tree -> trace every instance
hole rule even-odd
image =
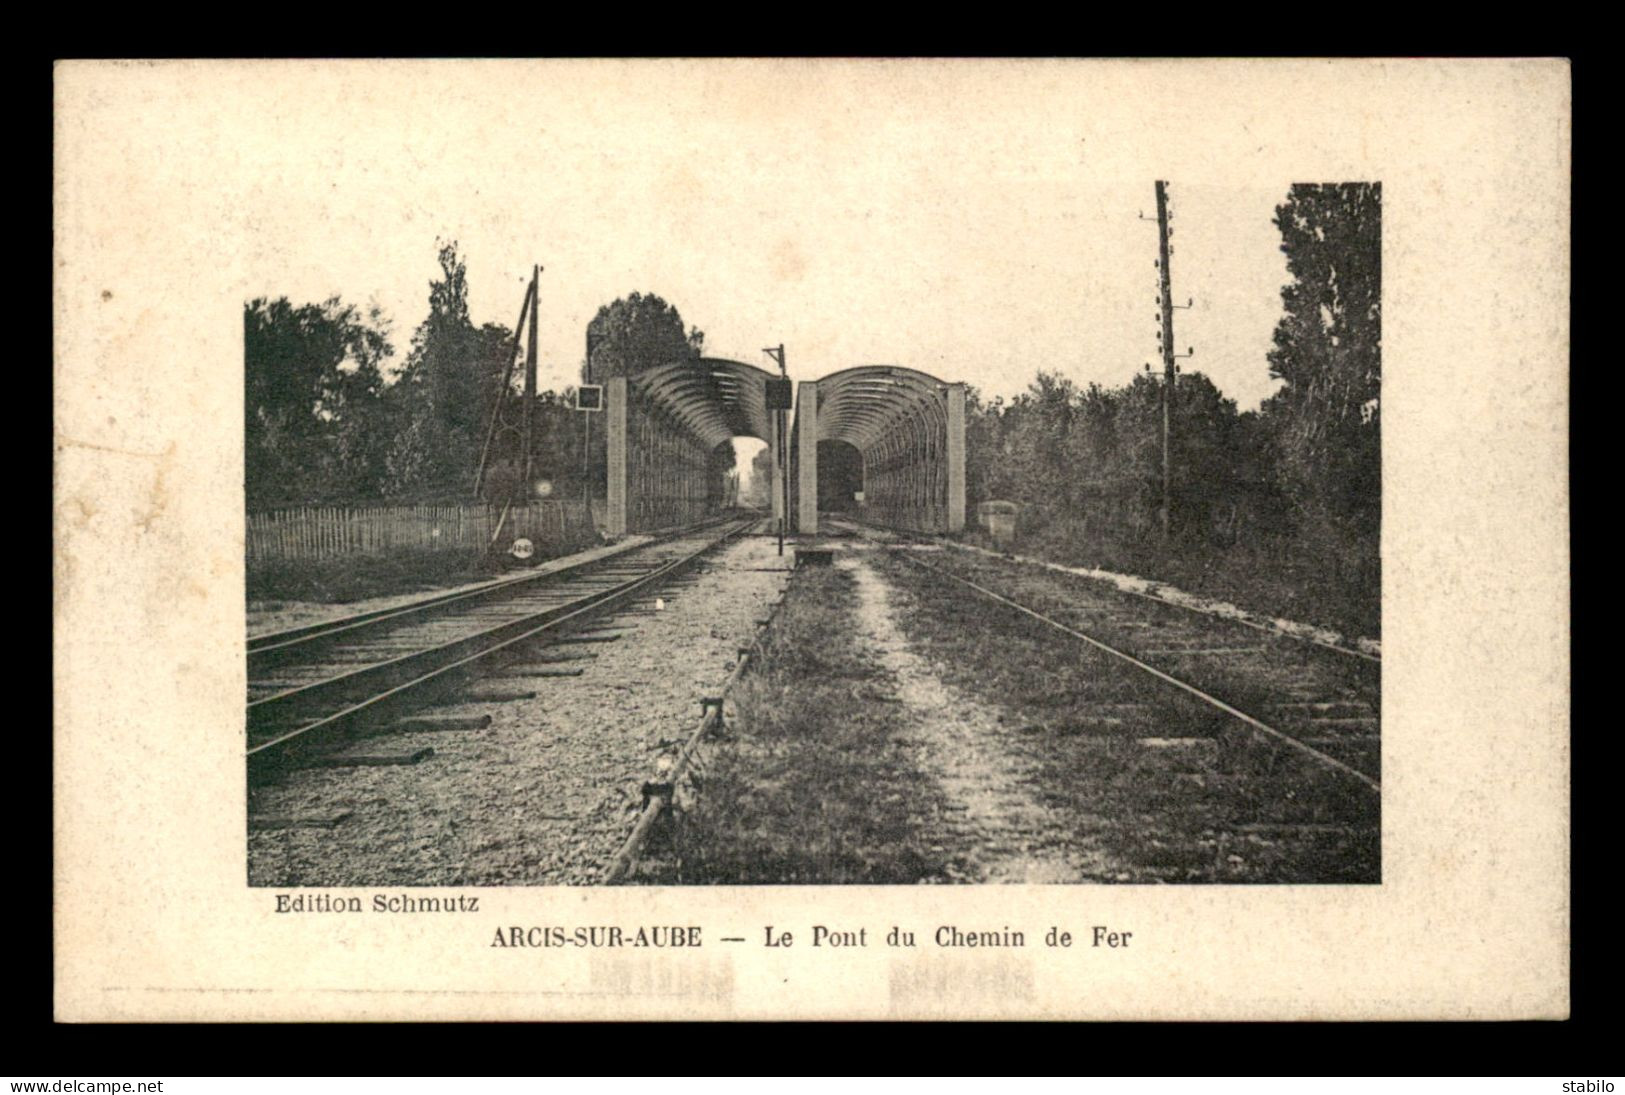
[[[1104,390],[1092,385],[1081,397],[1079,433],[1087,440],[1088,452],[1073,454],[1073,463],[1089,486],[1087,498],[1081,503],[1087,512],[1097,514],[1113,527],[1130,528],[1138,535],[1151,531],[1162,502],[1163,460],[1163,382],[1158,378],[1137,371],[1128,385],[1118,389]],[[1183,393],[1176,389],[1175,409],[1181,405]],[[1179,426],[1176,410],[1176,439]],[[1179,467],[1176,450],[1176,476]]]
[[[429,284],[429,313],[415,331],[406,363],[391,391],[390,412],[394,441],[388,454],[388,473],[395,490],[466,491],[470,486],[508,354],[513,354],[512,333],[498,324],[475,328],[468,311],[466,268],[455,241],[440,241],[438,258],[443,276]]]
[[[1173,513],[1175,531],[1189,539],[1206,539],[1214,536],[1216,523],[1229,521],[1233,517],[1241,452],[1238,447],[1237,406],[1235,400],[1227,398],[1204,373],[1181,373],[1176,383],[1172,417],[1172,453]]]
[[[500,429],[494,441],[482,488],[484,499],[498,502],[533,497],[537,485],[544,482],[551,486],[550,497],[557,499],[580,499],[583,494],[584,471],[582,451],[583,436],[581,414],[574,410],[573,388],[559,392],[549,390],[538,393],[532,410],[533,456],[530,482],[525,482],[520,431],[516,428]],[[510,405],[504,413],[507,423],[517,422],[522,400],[522,392],[510,390],[503,395]]]
[[[1341,534],[1370,541],[1373,551],[1380,521],[1381,183],[1295,184],[1275,215],[1293,282],[1282,289],[1284,311],[1268,359],[1272,376],[1286,383],[1264,406],[1265,418],[1273,423],[1280,455],[1283,484],[1306,519],[1326,524]]]
[[[720,506],[729,503],[731,494],[730,481],[736,481],[737,456],[732,441],[728,440],[719,444],[708,453],[707,462],[707,499],[710,504]]]
[[[384,384],[380,364],[392,353],[384,317],[376,308],[365,316],[336,297],[321,304],[294,305],[285,297],[272,301],[262,297],[244,304],[245,447],[245,486],[249,507],[375,493],[383,470],[383,442],[378,411]]]
[[[632,376],[659,365],[702,356],[704,334],[698,328],[686,328],[678,310],[656,295],[635,293],[600,308],[588,326],[587,340],[592,349],[591,366],[594,383],[615,376]]]
[[[742,504],[766,510],[771,508],[771,475],[772,451],[770,446],[765,446],[758,450],[752,459],[748,492]]]
[[[985,484],[999,498],[1028,501],[1041,507],[1065,502],[1069,486],[1069,466],[1065,458],[1073,416],[1073,402],[1078,390],[1073,382],[1059,374],[1041,370],[1025,392],[1018,394],[1002,410],[998,440],[1000,473]]]
[[[1001,498],[1025,504],[1024,524],[1030,532],[1054,520],[1079,521],[1084,530],[1139,535],[1152,530],[1162,497],[1163,440],[1162,423],[1163,388],[1159,378],[1137,373],[1128,385],[1110,389],[1094,383],[1082,390],[1060,374],[1040,372],[1028,389],[1006,405],[999,400],[984,406],[978,398],[967,398],[968,495],[973,499]],[[1200,372],[1181,376],[1174,401],[1172,458],[1179,528],[1191,538],[1228,534],[1235,524],[1238,485],[1246,460],[1240,450],[1237,408]]]

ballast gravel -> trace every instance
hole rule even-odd
[[[786,584],[793,555],[778,556],[773,538],[748,536],[707,557],[693,584],[668,587],[603,629],[624,632],[618,641],[555,647],[543,657],[570,657],[562,666],[584,670],[579,677],[530,677],[514,666],[475,685],[460,699],[421,712],[451,717],[489,714],[492,723],[483,730],[398,733],[368,740],[371,751],[405,753],[429,746],[435,754],[417,765],[304,769],[250,793],[249,817],[322,821],[349,814],[331,828],[296,826],[248,833],[249,884],[256,886],[433,886],[594,884],[635,823],[643,782],[653,777],[662,747],[687,737],[700,722],[702,698],[716,693]],[[479,692],[536,692],[534,699],[481,702]]]

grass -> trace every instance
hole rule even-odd
[[[1211,709],[1135,676],[1023,616],[963,597],[945,596],[936,577],[879,557],[874,563],[895,592],[893,610],[912,647],[969,698],[992,710],[1007,733],[1003,746],[1023,759],[1029,793],[1053,816],[1040,840],[1049,848],[1099,848],[1104,855],[1079,881],[1270,883],[1376,882],[1380,877],[1380,849],[1372,802],[1323,772],[1260,742]],[[738,712],[727,735],[704,749],[689,804],[663,830],[638,879],[659,884],[910,884],[978,878],[977,847],[968,847],[941,788],[921,764],[915,715],[896,699],[896,679],[870,657],[856,630],[857,589],[846,570],[798,571],[757,665],[734,693]],[[1199,748],[1167,751],[1144,746],[1145,737],[1199,739]]]
[[[1170,584],[1194,594],[1228,601],[1251,611],[1335,629],[1353,638],[1380,638],[1381,628],[1380,578],[1337,563],[1333,548],[1318,552],[1310,545],[1238,544],[1228,548],[1180,541],[1165,546],[1156,534],[1145,538],[1109,535],[1075,520],[1060,518],[1037,527],[1020,529],[1010,550],[1060,564],[1110,570]],[[991,539],[979,529],[966,532],[965,541],[991,549]]]
[[[642,880],[696,884],[905,884],[948,881],[957,863],[942,824],[945,803],[939,790],[921,775],[905,730],[904,709],[893,694],[895,681],[864,652],[854,630],[856,593],[852,577],[834,567],[799,571],[790,587],[756,671],[746,676],[735,695],[738,713],[730,735],[712,747],[696,777],[694,804],[678,818],[664,862],[652,864]]]
[[[1177,676],[1254,714],[1269,709],[1298,685],[1311,685],[1327,699],[1376,699],[1379,691],[1378,666],[1328,654],[1314,646],[1290,638],[1266,637],[1222,618],[1193,613],[1183,608],[1137,597],[1113,587],[1045,569],[1017,565],[1005,560],[962,553],[944,553],[929,564],[959,577],[976,582],[1129,653],[1188,640],[1197,646],[1270,647],[1269,664],[1194,661],[1180,665]]]
[[[1009,746],[1034,764],[1034,791],[1078,831],[1096,835],[1122,869],[1113,880],[1139,882],[1375,882],[1380,876],[1380,851],[1371,799],[1342,781],[1259,742],[1213,710],[1138,677],[1023,615],[962,596],[946,596],[941,579],[898,561],[885,560],[881,572],[901,594],[894,599],[900,625],[917,651],[939,665],[960,690],[1000,709],[1010,730]],[[1142,737],[1209,739],[1209,761],[1190,763],[1190,756],[1164,756],[1139,744]]]
[[[433,589],[492,577],[513,568],[513,562],[505,556],[492,556],[466,549],[432,551],[399,551],[384,555],[349,555],[329,559],[267,563],[250,567],[247,574],[247,598],[249,602],[292,601],[323,603],[346,603],[376,597]]]

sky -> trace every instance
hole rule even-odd
[[[247,294],[377,304],[389,318],[399,355],[426,312],[429,281],[437,277],[436,238],[455,239],[466,262],[473,321],[514,324],[533,262],[544,266],[540,317],[542,386],[575,382],[586,324],[599,306],[634,291],[659,293],[705,334],[706,352],[767,367],[762,347],[784,343],[791,377],[805,380],[858,364],[902,364],[1008,398],[1045,368],[1082,383],[1123,384],[1157,356],[1155,162],[1131,123],[1098,112],[1099,94],[1080,97],[1064,67],[847,66],[786,63],[767,67],[624,62],[539,67],[426,66],[422,78],[382,84],[346,76],[346,66],[313,67],[298,96],[278,100],[280,82],[268,90],[262,138],[234,150],[259,181],[248,196],[255,245],[244,253]],[[1171,175],[1174,299],[1195,305],[1175,313],[1175,345],[1245,411],[1275,390],[1265,362],[1287,275],[1272,217],[1291,180],[1210,181],[1225,171]]]

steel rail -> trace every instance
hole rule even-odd
[[[706,701],[705,712],[669,771],[664,773],[664,783],[670,790],[663,794],[651,794],[630,834],[604,871],[600,884],[609,885],[620,882],[635,865],[657,819],[670,805],[677,788],[701,742],[723,719],[723,709],[728,694],[743,676],[770,630],[783,601],[781,597],[752,641],[720,688],[714,702]]]
[[[1193,613],[1238,624],[1274,636],[1314,645],[1329,651],[1381,665],[1381,655],[1325,641],[1312,636],[1278,628],[1253,620],[1223,614],[1165,598],[1149,592],[1126,589],[1111,583],[1115,591]],[[918,537],[926,537],[944,546],[993,558],[1012,560],[1019,563],[1090,581],[1106,581],[1044,560],[1005,554],[931,534],[913,533]],[[849,524],[860,530],[894,532],[887,527],[869,525],[851,518],[831,518],[831,524]]]
[[[323,690],[364,682],[367,678],[403,668],[410,660],[449,650],[459,644],[476,645],[505,631],[523,627],[548,615],[574,607],[593,595],[610,593],[624,584],[617,572],[593,568],[568,574],[565,581],[577,586],[572,597],[570,584],[563,584],[552,592],[566,594],[566,600],[546,604],[494,625],[465,633],[438,643],[427,641],[427,636],[413,644],[418,648],[396,657],[367,662],[359,668],[344,671],[333,676],[290,686],[281,691],[249,700],[247,705],[249,712],[273,710],[275,705],[285,706],[296,697],[316,695]],[[425,611],[421,620],[407,622],[424,624],[456,622],[457,616],[442,619]],[[342,632],[312,636],[306,643],[316,647],[327,639],[342,637]],[[641,545],[644,549],[664,546],[664,542]],[[647,575],[649,568],[639,568],[635,576]],[[389,622],[381,618],[370,623]],[[500,606],[501,598],[491,598]]]
[[[1312,644],[1333,652],[1381,664],[1381,657],[1369,652],[1328,642],[1310,635],[1299,634],[1252,620],[1222,614],[1162,597],[1154,593],[1123,588],[1112,583],[1118,592],[1218,619],[1222,619],[1272,635]],[[1047,561],[1015,556],[1007,556],[1017,562],[1080,578],[1096,581],[1104,580],[1068,569]],[[1000,553],[968,544],[951,544],[955,549],[983,554],[996,558],[1008,558]]]
[[[719,537],[690,552],[630,580],[507,623],[308,686],[261,700],[261,704],[280,700],[285,707],[290,696],[313,696],[342,688],[363,687],[369,679],[395,677],[413,662],[422,662],[424,671],[325,715],[248,747],[244,753],[252,769],[284,754],[293,743],[308,744],[316,734],[333,731],[407,693],[563,625],[616,608],[689,566],[758,522],[754,519],[739,523]],[[506,632],[516,632],[493,642],[489,641]]]
[[[900,549],[888,548],[889,553],[912,565],[966,586],[991,599],[1080,640],[1103,652],[1128,663],[1160,680],[1185,692],[1231,716],[1254,730],[1304,754],[1319,763],[1351,776],[1373,792],[1380,793],[1380,783],[1351,766],[1324,753],[1199,689],[1128,654],[979,584],[909,556]]]
[[[353,638],[353,632],[377,624],[466,602],[509,594],[513,587],[540,584],[586,576],[595,570],[623,560],[628,554],[726,523],[726,518],[678,528],[643,543],[623,545],[590,560],[546,571],[492,579],[471,588],[431,595],[399,605],[358,613],[274,632],[268,632],[247,638],[247,653],[250,659],[335,637]]]

